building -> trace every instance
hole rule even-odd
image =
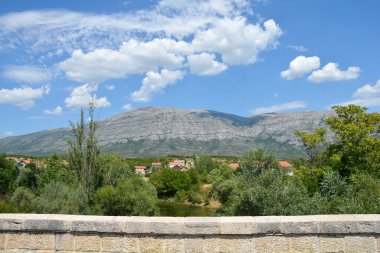
[[[135,172],[136,174],[145,175],[146,173],[147,168],[144,166],[134,166]]]
[[[23,159],[19,161],[17,165],[18,169],[23,169],[32,162],[30,161],[32,160],[27,159]]]
[[[286,161],[279,161],[279,163],[280,167],[286,170],[288,175],[291,176],[293,175],[293,171],[291,170],[293,167],[293,165]]]
[[[239,167],[240,166],[239,163],[230,163],[229,166],[232,170],[237,170]]]
[[[156,172],[158,170],[162,167],[162,164],[159,162],[153,162],[152,164],[151,162],[151,166],[149,172],[150,170],[150,173]]]

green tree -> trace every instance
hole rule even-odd
[[[258,175],[267,170],[274,170],[279,169],[279,166],[274,154],[268,153],[266,153],[263,149],[259,149],[255,151],[250,151],[247,153],[242,157],[242,161],[240,167],[241,167],[243,172],[247,174],[251,174]]]
[[[157,199],[157,195],[154,187],[150,184],[145,182],[136,176],[121,180],[116,187],[108,186],[100,188],[97,192],[97,196],[98,202],[102,210],[105,215],[141,215],[152,216],[158,214]]]
[[[116,187],[116,186],[120,180],[129,178],[135,174],[134,170],[130,168],[127,162],[118,154],[101,154],[98,159],[99,175],[97,180],[99,185],[103,186],[107,186]]]
[[[94,174],[97,174],[96,169],[96,160],[100,152],[97,146],[96,132],[97,126],[96,122],[94,120],[94,104],[90,102],[89,111],[89,122],[86,128],[84,121],[84,114],[83,109],[81,109],[80,118],[80,122],[75,124],[70,122],[72,129],[74,139],[68,141],[69,146],[68,157],[69,163],[69,167],[75,170],[80,181],[84,189],[85,196],[88,202],[90,198],[90,193],[94,186]]]
[[[21,187],[26,187],[32,190],[32,191],[36,190],[39,185],[39,181],[38,168],[36,164],[35,163],[31,163],[27,165],[26,165],[24,169],[21,169],[19,174],[16,180],[17,185]]]
[[[322,164],[323,160],[323,156],[321,156],[322,152],[326,149],[327,143],[325,139],[325,134],[326,136],[327,130],[325,129],[315,129],[313,133],[309,133],[300,131],[295,131],[294,134],[300,138],[305,148],[307,156],[309,157],[309,160],[312,165],[316,165],[318,166]]]
[[[18,170],[15,165],[14,162],[7,159],[6,158],[5,154],[0,154],[0,194],[3,195],[9,193],[13,191],[14,184],[18,175]]]

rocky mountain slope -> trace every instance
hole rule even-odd
[[[97,135],[100,147],[105,151],[119,152],[126,156],[159,156],[171,154],[182,155],[240,155],[251,149],[262,148],[275,153],[280,157],[288,157],[303,154],[299,141],[293,134],[295,130],[309,131],[322,126],[324,119],[332,115],[333,111],[311,111],[288,113],[272,113],[246,117],[206,110],[184,110],[165,108],[144,108],[138,110],[122,113],[99,122]],[[0,139],[0,152],[30,155],[49,155],[53,152],[67,153],[67,139],[71,137],[71,128],[63,128],[38,132],[21,136],[9,137]]]

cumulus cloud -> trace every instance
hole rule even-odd
[[[180,71],[172,71],[164,69],[160,72],[155,72],[151,71],[147,73],[145,78],[143,80],[141,88],[137,91],[133,92],[131,96],[134,101],[145,102],[150,102],[151,97],[154,93],[161,92],[166,86],[174,84],[177,81],[183,78],[183,73]]]
[[[58,116],[62,115],[62,108],[61,106],[57,106],[54,110],[50,110],[46,109],[44,111],[45,114],[54,116]]]
[[[71,108],[73,108],[88,107],[90,103],[93,103],[95,107],[100,108],[104,107],[108,107],[110,104],[106,97],[102,97],[98,99],[95,93],[98,89],[97,85],[95,85],[85,84],[80,86],[73,89],[69,97],[68,96],[65,100],[66,107]]]
[[[148,76],[148,73],[158,73],[164,69],[184,73],[188,72],[188,67],[192,73],[202,75],[215,75],[227,69],[229,65],[252,64],[257,62],[262,52],[276,47],[282,32],[278,24],[273,20],[254,22],[249,18],[252,13],[251,0],[160,0],[149,9],[131,12],[122,12],[115,14],[96,14],[76,12],[64,10],[38,10],[10,13],[0,16],[0,44],[8,48],[20,48],[33,57],[40,57],[42,53],[47,52],[54,57],[59,57],[60,61],[57,65],[58,69],[64,72],[68,79],[81,83],[98,84],[110,79],[120,79],[132,74],[139,74]],[[135,92],[131,97],[138,97],[139,92],[147,87],[144,83],[144,78],[140,91]],[[149,86],[162,87],[161,83]],[[151,99],[149,94],[149,98],[139,99],[141,101]],[[64,61],[60,59],[69,55]]]
[[[190,66],[191,73],[200,75],[209,76],[216,75],[226,70],[227,69],[227,65],[226,64],[215,61],[215,55],[213,54],[206,53],[202,53],[200,54],[196,54],[190,55],[187,57],[189,68]]]
[[[30,83],[28,84],[37,83],[42,83],[47,82],[51,79],[51,75],[50,71],[46,69],[33,66],[25,65],[18,66],[16,65],[12,65],[5,67],[5,68],[2,73],[3,77],[12,81],[23,83]]]
[[[288,70],[282,71],[281,73],[281,77],[288,79],[286,80],[291,80],[297,78],[297,77],[301,77],[310,72],[320,67],[320,61],[319,57],[315,56],[312,57],[298,56],[290,62]]]
[[[26,87],[21,87],[23,88],[5,89],[0,89],[0,104],[11,104],[16,106],[24,110],[26,110],[32,108],[35,104],[35,100],[40,98],[49,93],[49,88],[47,87],[36,88]]]
[[[372,85],[371,84],[367,84],[357,89],[354,94],[352,100],[342,103],[340,104],[342,105],[355,104],[362,106],[370,107],[373,106],[380,106],[380,80],[378,80],[376,84]]]
[[[276,104],[268,107],[260,107],[255,109],[251,111],[251,115],[254,115],[267,113],[278,112],[296,109],[301,109],[306,107],[306,103],[303,101],[294,101],[292,102],[280,104]]]
[[[127,104],[122,107],[125,111],[130,111],[134,110],[134,108],[131,104]]]
[[[345,71],[339,69],[339,65],[336,63],[327,63],[322,69],[314,71],[312,73],[308,78],[308,80],[312,82],[319,83],[333,81],[352,80],[358,78],[360,73],[360,68],[355,66],[351,66]]]

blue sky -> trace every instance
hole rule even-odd
[[[99,120],[121,112],[149,106],[191,109],[211,109],[245,116],[270,112],[313,110],[326,110],[332,105],[353,103],[369,107],[370,111],[380,111],[380,23],[378,19],[379,1],[331,0],[196,0],[192,1],[180,0],[115,0],[111,1],[95,0],[73,1],[44,0],[0,1],[0,112],[3,119],[0,125],[0,137],[24,134],[40,130],[68,126],[68,122],[77,120],[79,108],[87,106],[90,100],[96,102]]]

